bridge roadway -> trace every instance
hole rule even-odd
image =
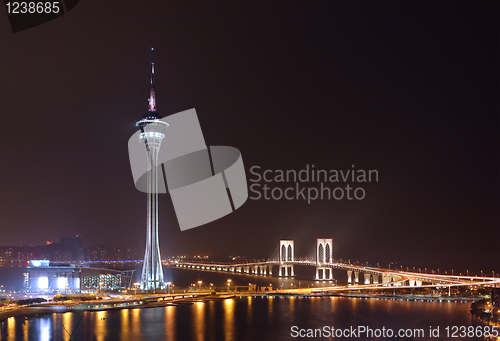
[[[459,276],[421,273],[370,267],[366,267],[343,263],[334,262],[323,262],[318,264],[316,261],[287,261],[270,260],[266,261],[241,263],[214,263],[192,262],[179,261],[163,262],[166,265],[190,269],[212,271],[219,271],[251,274],[265,276],[271,276],[273,266],[285,266],[302,265],[345,270],[347,271],[348,275],[352,280],[349,284],[349,288],[372,289],[378,289],[387,288],[387,286],[403,288],[424,287],[448,287],[473,286],[482,286],[489,287],[500,286],[500,278],[494,277]],[[87,262],[96,265],[95,263],[111,265],[130,263],[140,264],[143,261],[135,260],[128,261],[103,261]],[[364,274],[364,284],[360,284],[359,277],[360,273]],[[330,290],[327,286],[321,290]],[[382,283],[378,282],[381,277]],[[354,273],[354,279],[351,277]]]
[[[334,262],[329,263],[321,263],[320,266],[335,269],[347,270],[349,279],[354,272],[355,276],[355,280],[347,286],[329,287],[324,287],[318,290],[327,291],[331,290],[360,289],[387,289],[388,286],[402,288],[427,287],[445,287],[447,288],[465,286],[500,286],[500,278],[492,277],[460,276],[420,273],[370,267],[366,267],[349,264]],[[191,262],[176,261],[163,264],[183,268],[201,270],[244,273],[264,276],[272,275],[272,266],[277,265],[288,266],[295,265],[318,266],[317,261],[294,261],[280,262],[277,260],[270,260],[256,262],[219,264],[213,263]],[[364,284],[358,284],[359,273],[364,273]],[[383,283],[378,282],[380,277]]]

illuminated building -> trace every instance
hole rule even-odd
[[[46,293],[85,291],[110,290],[127,288],[131,286],[131,280],[133,271],[122,271],[97,268],[93,268],[86,266],[79,266],[69,263],[52,262],[48,260],[31,260],[28,267],[27,289],[32,292],[48,292]]]
[[[154,71],[154,63],[151,63],[151,84],[149,98],[149,111],[135,124],[141,128],[140,142],[144,143],[147,155],[147,230],[145,254],[140,284],[142,290],[150,290],[161,289],[165,287],[159,246],[158,233],[158,178],[157,161],[161,143],[165,135],[165,131],[168,124],[164,122],[160,121],[161,117],[156,111],[156,107]]]

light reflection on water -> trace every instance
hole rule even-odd
[[[121,330],[120,339],[124,340],[129,338],[129,331],[130,327],[129,323],[130,317],[130,309],[124,309],[120,311],[121,319]]]
[[[28,338],[29,332],[29,320],[25,320],[24,324],[23,325],[23,333],[24,339],[22,340],[27,341],[30,339]]]
[[[93,313],[94,321],[94,329],[93,327],[95,337],[97,341],[104,341],[107,333],[106,326],[106,322],[105,320],[108,313],[109,312],[103,311],[99,311],[94,314]]]
[[[234,310],[235,300],[233,299],[228,299],[224,300],[224,333],[224,340],[227,341],[234,341],[234,332],[235,327],[234,318]]]
[[[204,305],[206,305],[202,302],[197,302],[193,305],[194,311],[194,315],[193,313],[195,324],[193,330],[193,339],[197,341],[203,341],[204,339],[205,327],[205,318]]]
[[[252,304],[253,298],[252,296],[248,296],[247,301],[248,299],[247,303],[248,307],[247,308],[247,313],[246,317],[247,325],[252,325],[253,320],[252,311]]]
[[[130,320],[131,326],[131,336],[140,335],[141,333],[141,324],[140,319],[141,313],[141,309],[137,308],[133,308],[135,309],[131,309],[131,322]]]
[[[216,308],[222,306],[217,302],[212,301],[208,303],[208,313],[209,321],[207,326],[208,340],[212,341],[216,341],[217,331],[218,316],[216,314]]]
[[[165,327],[166,335],[167,340],[170,340],[175,341],[176,339],[175,327],[176,323],[176,308],[178,307],[172,306],[168,306],[166,307],[165,308],[165,319],[164,323]]]
[[[64,333],[63,334],[63,340],[69,340],[70,338],[71,333],[73,333],[75,326],[73,323],[72,318],[72,313],[63,313],[62,316],[62,324]]]
[[[6,324],[7,324],[8,340],[9,341],[15,340],[15,330],[16,322],[14,318],[12,317],[11,317],[7,319]],[[3,337],[3,334],[2,335]]]
[[[45,318],[41,318],[39,322],[39,340],[42,341],[49,341],[51,338],[51,319],[50,319],[46,317]]]
[[[144,309],[128,309],[108,311],[77,313],[51,314],[36,316],[11,318],[4,322],[1,339],[9,341],[26,340],[48,341],[53,340],[69,340],[69,335],[65,332],[64,328],[71,333],[82,317],[73,339],[106,341],[111,340],[135,341],[158,340],[187,341],[220,340],[231,341],[254,340],[291,340],[291,326],[296,325],[300,328],[321,328],[325,326],[334,326],[338,328],[347,328],[351,326],[368,326],[372,328],[421,328],[428,330],[429,326],[441,326],[442,331],[447,325],[466,326],[471,325],[469,312],[470,304],[453,302],[417,302],[328,297],[244,297],[231,299]]]
[[[273,306],[274,296],[269,296],[268,299],[268,319],[269,317],[271,324],[273,321],[273,316],[274,318],[273,311]]]

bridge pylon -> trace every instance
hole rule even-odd
[[[316,253],[316,280],[333,280],[333,269],[330,265],[332,264],[332,238],[327,239],[323,238],[317,238]],[[322,275],[320,279],[320,269],[322,273]]]
[[[279,277],[283,277],[294,276],[294,266],[292,262],[294,262],[294,240],[280,240],[279,257]],[[288,269],[290,269],[290,274],[288,274]]]

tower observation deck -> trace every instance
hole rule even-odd
[[[139,143],[144,143],[147,155],[147,230],[145,254],[140,284],[141,290],[153,290],[165,288],[159,245],[158,232],[158,168],[157,161],[162,141],[165,136],[165,132],[168,125],[166,122],[160,121],[161,117],[156,111],[155,83],[154,74],[154,61],[151,64],[151,85],[149,93],[149,110],[136,124],[141,130],[140,139]]]

